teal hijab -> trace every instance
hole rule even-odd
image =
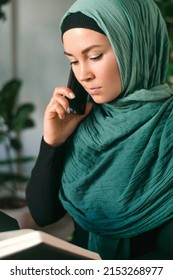
[[[165,82],[169,51],[167,30],[163,19],[155,3],[151,0],[77,0],[64,16],[62,20],[71,13],[80,12],[94,19],[109,39],[117,59],[120,71],[123,89],[119,98],[109,103],[99,105],[95,104],[91,113],[79,126],[68,142],[62,177],[62,186],[60,190],[60,198],[64,206],[74,219],[85,229],[89,232],[89,243],[88,248],[99,253],[103,259],[130,259],[130,238],[157,227],[173,217],[173,94]]]

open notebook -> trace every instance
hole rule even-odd
[[[11,259],[12,260],[71,260],[97,260],[101,259],[99,254],[82,248],[60,239],[49,234],[44,232],[30,229],[23,229],[19,230],[4,232],[0,233],[0,259],[7,260]]]

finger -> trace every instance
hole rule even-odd
[[[62,107],[66,110],[67,113],[70,113],[70,109],[68,99],[72,99],[76,97],[75,96],[73,92],[68,92],[70,91],[66,89],[68,88],[56,88],[53,94],[53,101],[52,101],[53,103],[55,98],[56,102],[60,103]]]
[[[71,113],[70,112],[69,104],[67,99],[61,95],[57,94],[54,94],[50,101],[50,104],[49,102],[48,107],[55,106],[57,106],[57,104],[60,104],[64,109],[67,113]]]
[[[56,87],[54,91],[53,96],[57,96],[58,95],[69,98],[69,99],[73,99],[75,98],[75,94],[71,91],[72,90],[66,87]]]
[[[93,103],[89,102],[86,104],[86,106],[84,115],[87,116],[91,111],[93,107]]]
[[[60,105],[62,104],[57,103],[56,106],[56,111],[60,119],[63,120],[64,119],[66,115],[66,110]]]
[[[50,119],[55,119],[53,118],[59,117],[59,119],[64,119],[66,114],[66,112],[64,108],[57,102],[55,101],[57,100],[53,100],[53,101],[49,103],[46,109],[46,113],[45,111],[47,117]]]
[[[62,106],[67,113],[70,113],[70,110],[69,103],[66,97],[65,97],[61,95],[58,94],[54,96],[54,97],[56,104],[58,104]]]

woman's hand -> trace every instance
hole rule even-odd
[[[87,103],[85,113],[82,115],[75,114],[70,112],[69,104],[67,99],[71,99],[76,98],[74,94],[69,88],[65,87],[57,87],[54,92],[52,97],[45,111],[44,120],[44,141],[50,145],[54,146],[58,146],[65,142],[69,136],[73,133],[78,124],[88,115],[92,108],[92,104],[91,103]]]

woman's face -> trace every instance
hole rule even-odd
[[[92,30],[83,28],[75,28],[69,30],[65,32],[63,36],[64,52],[70,61],[74,73],[76,77],[79,82],[85,89],[90,95],[95,102],[100,104],[109,102],[113,100],[119,96],[121,92],[121,80],[118,66],[116,58],[110,43],[106,36],[102,34]]]

